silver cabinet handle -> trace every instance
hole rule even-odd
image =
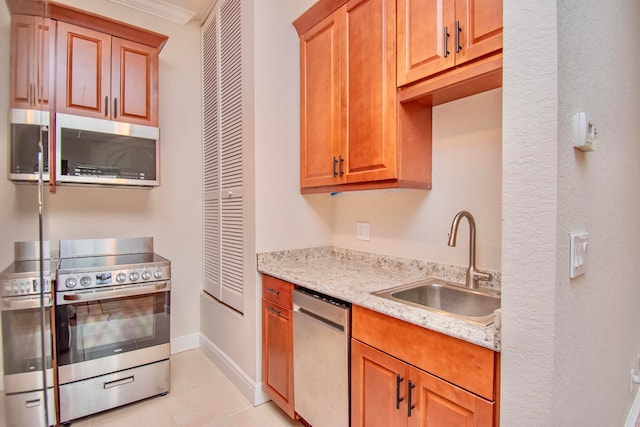
[[[267,307],[267,311],[268,311],[278,316],[280,316],[281,313],[282,312],[272,307]]]
[[[267,288],[267,291],[275,295],[279,295],[280,291],[273,288]]]
[[[448,50],[448,40],[450,35],[448,31],[448,27],[446,25],[444,28],[444,35],[443,39],[444,41],[443,45],[444,49],[443,57],[446,58],[448,57],[450,52]]]
[[[462,29],[460,25],[460,21],[458,19],[456,22],[456,31],[455,29],[456,35],[455,39],[456,47],[456,53],[459,53],[461,50],[462,52],[462,47],[460,44],[461,37],[460,36]]]

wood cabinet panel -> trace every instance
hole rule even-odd
[[[447,29],[447,33],[451,36],[454,30],[450,25],[455,21],[454,14],[454,3],[450,0],[398,0],[398,50],[397,59],[398,69],[398,87],[453,66],[455,62],[455,55],[451,54],[450,48],[445,50],[445,25]]]
[[[290,283],[264,274],[262,279],[263,287],[263,298],[290,310],[292,309],[292,297],[293,285]]]
[[[356,340],[352,340],[351,347],[352,360],[351,365],[351,390],[352,394],[351,403],[351,427],[385,427],[406,425],[406,404],[399,405],[406,400],[406,386],[407,368],[406,364]]]
[[[59,22],[57,32],[57,92],[56,111],[65,113],[76,114],[104,119],[109,117],[111,36],[105,34],[63,22]]]
[[[460,41],[461,50],[456,53],[456,64],[458,65],[485,55],[502,49],[503,19],[502,1],[492,0],[455,0],[455,7],[457,19],[461,22]]]
[[[295,418],[293,379],[293,340],[292,305],[291,296],[294,285],[264,274],[263,279],[262,319],[262,339],[263,373],[266,393],[291,418]]]
[[[61,22],[58,26],[57,51],[58,55],[57,76],[57,111],[72,114],[153,126],[158,126],[158,50],[145,45],[114,37],[100,32]]]
[[[10,72],[10,104],[11,108],[31,109],[36,108],[50,109],[51,91],[53,87],[55,51],[55,21],[35,16],[13,15],[11,25]]]
[[[346,47],[345,59],[346,65],[346,81],[345,94],[347,135],[346,146],[343,150],[346,154],[344,169],[347,183],[374,181],[397,178],[397,130],[395,58],[395,1],[383,0],[352,0],[346,4],[344,20]]]
[[[314,187],[334,184],[336,180],[334,173],[339,165],[334,164],[334,159],[339,161],[342,132],[341,124],[343,113],[341,109],[340,42],[339,20],[337,14],[332,14],[301,36],[300,43],[301,69],[301,187]]]
[[[113,100],[113,119],[130,122],[156,126],[158,122],[157,114],[158,94],[158,54],[157,49],[148,46],[113,37],[112,41],[111,72],[111,96]]]
[[[495,402],[490,402],[425,372],[415,368],[409,368],[409,380],[413,386],[411,402],[408,402],[414,407],[408,420],[408,427],[446,426],[451,427],[490,427],[494,425],[493,411]]]

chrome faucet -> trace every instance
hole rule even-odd
[[[454,217],[449,235],[448,246],[455,247],[458,228],[460,221],[463,217],[468,219],[470,231],[469,256],[469,265],[466,272],[466,287],[473,289],[477,289],[479,280],[488,281],[492,279],[492,274],[478,270],[477,271],[475,264],[475,253],[476,237],[475,239],[476,230],[475,221],[472,215],[467,211],[460,211]]]

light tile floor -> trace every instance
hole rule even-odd
[[[240,393],[230,381],[200,350],[197,349],[171,355],[171,391],[165,396],[159,396],[72,422],[72,427],[103,427],[107,426],[162,427],[285,427],[293,426],[300,427],[300,424],[290,419],[271,402],[255,407]]]

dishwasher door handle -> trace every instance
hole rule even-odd
[[[346,331],[344,325],[339,324],[318,314],[303,307],[299,306],[294,306],[294,312],[297,312],[319,322],[323,323],[324,325],[343,333]]]

